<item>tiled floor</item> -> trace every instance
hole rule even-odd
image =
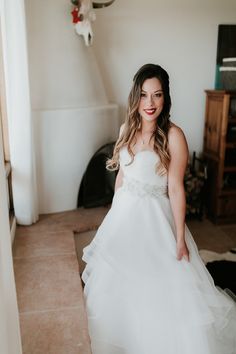
[[[79,276],[79,268],[76,253],[76,247],[81,271],[83,266],[81,260],[82,248],[90,242],[96,231],[109,209],[108,206],[94,209],[85,209],[81,208],[73,211],[41,216],[39,222],[29,227],[18,226],[13,248],[14,264],[20,320],[23,349],[23,354],[91,354],[81,284]],[[189,227],[199,248],[213,250],[219,252],[224,252],[236,246],[236,225],[215,226],[208,219],[202,222],[196,221],[187,222]]]
[[[187,224],[196,242],[199,249],[206,249],[221,253],[229,250],[236,247],[236,224],[216,225],[207,219],[206,219],[201,222],[196,220],[188,221]]]
[[[91,354],[87,324],[78,263],[76,254],[73,230],[81,231],[93,228],[97,228],[108,209],[100,208],[95,214],[90,210],[56,214],[48,216],[42,216],[37,224],[29,227],[17,227],[15,241],[13,247],[14,266],[22,340],[24,354]]]

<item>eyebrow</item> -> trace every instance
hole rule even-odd
[[[162,92],[164,91],[161,89],[159,90],[157,90],[153,93]],[[142,89],[141,91],[146,93],[146,91]]]

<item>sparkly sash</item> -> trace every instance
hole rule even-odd
[[[135,179],[124,174],[123,178],[123,182],[122,189],[128,191],[142,197],[146,196],[157,197],[163,196],[168,197],[167,186],[161,186],[145,183]]]

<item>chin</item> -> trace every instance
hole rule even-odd
[[[158,118],[158,116],[154,117],[150,117],[144,116],[142,117],[145,121],[149,122],[153,122],[157,120]]]

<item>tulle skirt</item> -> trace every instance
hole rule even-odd
[[[236,314],[235,303],[224,291],[215,287],[213,280],[200,257],[195,243],[189,230],[186,225],[185,234],[186,242],[190,252],[190,262],[183,259],[179,262],[176,258],[176,248],[175,229],[169,199],[163,195],[156,199],[148,196],[142,198],[126,191],[121,187],[117,191],[113,199],[112,206],[98,230],[92,242],[84,249],[83,260],[87,263],[82,278],[85,284],[84,291],[92,349],[92,354],[236,354]]]

